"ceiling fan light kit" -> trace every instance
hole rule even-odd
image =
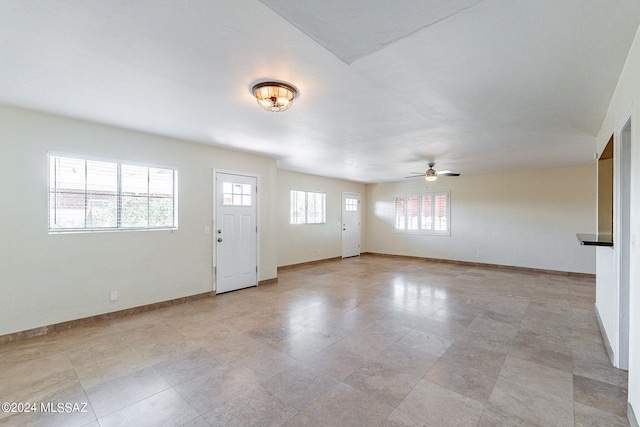
[[[266,81],[254,85],[251,91],[256,98],[258,104],[264,109],[271,112],[283,112],[290,108],[294,99],[298,94],[297,90],[294,86],[287,83],[280,82]]]
[[[430,168],[425,174],[425,180],[431,182],[437,180],[438,176],[438,174],[431,166]]]

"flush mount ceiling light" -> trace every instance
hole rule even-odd
[[[278,82],[262,82],[253,86],[252,92],[260,106],[264,109],[271,112],[281,112],[289,109],[298,93],[296,88],[289,84]]]

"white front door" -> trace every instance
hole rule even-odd
[[[222,293],[257,285],[257,234],[256,177],[224,173],[216,173],[216,220],[214,237],[216,250],[216,293]]]
[[[360,223],[361,213],[360,194],[354,193],[342,193],[342,257],[346,258],[360,255]]]

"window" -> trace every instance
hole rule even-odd
[[[294,190],[291,190],[290,217],[290,224],[313,224],[326,223],[326,194],[321,192],[310,192]]]
[[[223,182],[223,205],[238,206],[252,206],[251,193],[251,185],[247,184],[227,182]]]
[[[352,198],[345,198],[345,211],[358,211],[358,199]]]
[[[394,227],[395,231],[420,233],[429,234],[450,234],[449,221],[449,202],[450,196],[448,191],[442,191],[417,194],[406,194],[394,196]]]
[[[60,156],[49,154],[49,231],[62,231],[177,228],[177,173],[175,169],[126,164],[110,160]]]

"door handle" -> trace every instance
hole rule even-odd
[[[224,240],[222,238],[218,238],[217,240],[218,242],[222,242]]]

